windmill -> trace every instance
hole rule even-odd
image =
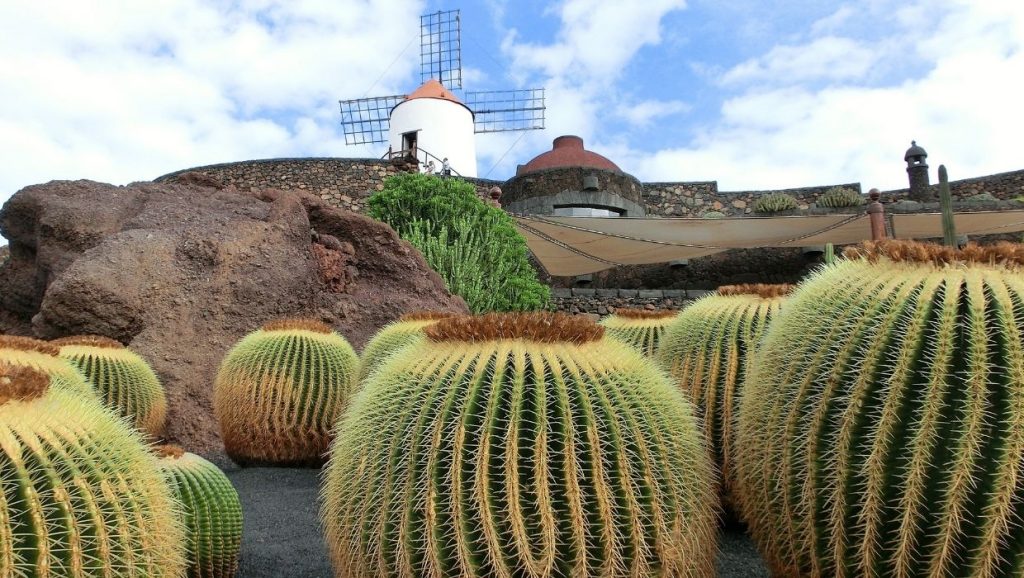
[[[545,120],[544,88],[487,91],[462,91],[461,27],[459,9],[423,15],[420,19],[420,42],[421,52],[420,75],[421,86],[410,94],[372,97],[339,101],[346,145],[388,143],[389,149],[385,156],[411,157],[425,165],[432,160],[439,171],[446,157],[454,174],[470,177],[476,177],[475,134],[543,129]],[[453,90],[462,93],[461,99]]]

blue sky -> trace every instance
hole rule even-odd
[[[885,189],[906,186],[902,155],[913,138],[928,149],[933,171],[945,162],[953,179],[1024,168],[1019,143],[1024,132],[1024,2],[1013,0],[893,0],[764,2],[755,0],[567,0],[560,2],[492,0],[459,3],[433,0],[185,0],[54,2],[4,2],[0,8],[0,202],[25,185],[56,179],[86,178],[121,184],[192,166],[259,158],[318,156],[380,156],[382,147],[345,147],[337,100],[409,92],[418,85],[418,15],[438,10],[462,9],[464,85],[475,90],[544,86],[547,91],[547,130],[518,134],[481,135],[478,140],[479,175],[502,180],[562,134],[578,134],[593,149],[644,181],[718,180],[721,190],[769,189],[853,181]]]

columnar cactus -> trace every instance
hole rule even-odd
[[[16,365],[28,366],[39,370],[51,377],[51,386],[68,390],[90,400],[99,401],[99,395],[82,373],[71,362],[59,357],[60,348],[48,342],[28,337],[0,335],[0,359]]]
[[[180,506],[185,527],[188,556],[188,575],[192,578],[234,578],[237,572],[242,536],[242,510],[237,492],[222,471],[210,462],[177,446],[166,445],[156,448],[160,466],[169,478],[176,498]]]
[[[235,461],[244,464],[318,465],[323,463],[330,442],[332,429],[354,386],[359,364],[358,357],[347,341],[328,326],[316,320],[285,319],[266,324],[237,343],[223,361],[217,374],[214,391],[214,406],[227,452]]]
[[[963,250],[917,243],[886,241],[846,251],[846,259],[821,269],[794,293],[768,329],[751,365],[742,399],[736,438],[738,494],[753,535],[775,576],[1024,576],[1024,368],[1024,246],[1007,244],[990,248],[969,247]]]
[[[426,340],[398,351],[380,371],[372,372],[339,423],[323,490],[323,520],[336,574],[345,577],[434,576],[482,577],[487,576],[712,576],[714,572],[716,517],[712,465],[703,447],[690,403],[650,362],[620,341],[603,338],[603,328],[585,319],[547,313],[455,317],[425,328]]]
[[[82,372],[97,391],[101,400],[126,418],[139,430],[158,439],[164,432],[167,410],[167,402],[163,388],[157,376],[146,360],[116,340],[96,335],[84,335],[61,338],[51,342],[60,348],[60,357],[70,361]]]
[[[793,289],[793,285],[773,285],[752,284],[719,287],[717,293],[702,298],[680,313],[666,331],[655,358],[694,403],[703,426],[705,442],[721,472],[722,491],[724,502],[732,508],[732,472],[734,468],[732,452],[733,425],[739,403],[741,386],[749,354],[755,346],[769,321],[779,310],[787,294]]]
[[[403,315],[396,321],[385,326],[379,330],[363,349],[360,360],[359,380],[360,384],[373,369],[380,365],[383,360],[399,349],[423,338],[423,329],[442,319],[451,317],[455,314],[444,312],[416,312]]]
[[[757,213],[774,213],[798,208],[798,201],[793,197],[784,193],[770,193],[759,196],[754,204],[753,210]]]
[[[0,577],[120,577],[139,576],[177,578],[184,569],[184,535],[171,491],[141,437],[110,410],[97,403],[83,403],[79,395],[50,385],[52,380],[41,370],[0,361]]]
[[[666,329],[679,312],[675,310],[658,310],[650,311],[642,309],[627,309],[623,308],[602,320],[600,324],[605,327],[606,335],[622,340],[646,356],[653,356]]]

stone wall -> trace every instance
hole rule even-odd
[[[514,212],[541,214],[541,211],[528,210],[535,205],[551,205],[550,200],[541,201],[561,193],[583,191],[584,177],[593,175],[598,177],[598,189],[601,193],[615,195],[635,204],[636,210],[643,206],[643,184],[635,178],[625,173],[610,170],[584,167],[561,167],[535,171],[509,179],[502,184],[502,204]],[[628,216],[635,216],[631,210]]]
[[[640,308],[652,310],[673,309],[680,309],[693,300],[710,293],[709,291],[661,290],[617,289],[557,288],[552,290],[552,308],[558,311],[573,314],[586,314],[605,316],[620,308]]]
[[[972,178],[950,181],[950,192],[954,200],[964,200],[982,193],[987,193],[1001,200],[1013,200],[1024,195],[1024,170],[1019,170]],[[883,192],[882,201],[886,203],[909,199],[909,188]],[[938,184],[932,184],[929,189],[934,200],[938,201]]]

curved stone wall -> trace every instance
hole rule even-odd
[[[557,205],[581,205],[614,208],[625,212],[626,216],[639,216],[646,213],[643,197],[644,185],[634,177],[622,172],[586,167],[560,167],[535,171],[508,179],[502,186],[502,205],[513,213],[550,214]],[[592,175],[597,177],[597,191],[584,191],[584,178]]]

